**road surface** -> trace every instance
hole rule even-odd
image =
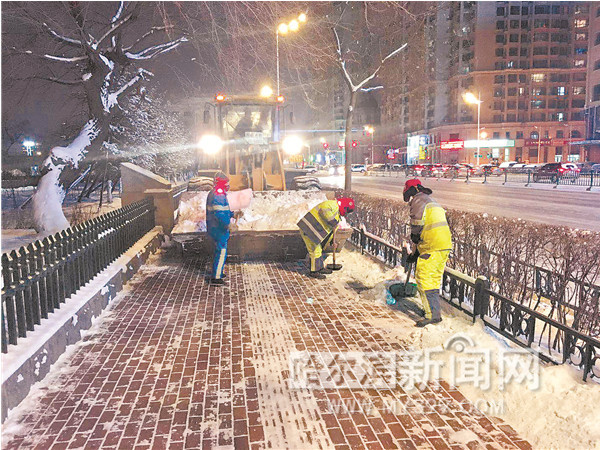
[[[484,185],[478,180],[467,184],[463,180],[431,179],[423,180],[423,184],[433,189],[433,196],[443,207],[448,208],[512,218],[517,218],[549,224],[566,226],[600,232],[600,192],[586,192],[585,188],[563,187],[554,190],[549,186],[537,188],[518,186],[503,186],[497,183]],[[352,177],[353,190],[364,193],[398,199],[402,199],[402,191],[406,177],[375,177],[356,174]],[[328,176],[319,178],[323,186],[339,188],[343,187],[343,176]]]

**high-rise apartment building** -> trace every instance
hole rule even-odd
[[[590,4],[589,25],[589,37],[586,97],[586,108],[584,113],[586,126],[585,135],[585,141],[580,145],[581,153],[585,155],[587,161],[600,162],[600,2],[594,2]]]
[[[588,2],[446,2],[439,5],[423,30],[422,74],[411,81],[407,71],[400,89],[382,94],[382,125],[389,133],[390,144],[399,146],[410,161],[425,160],[436,162],[475,162],[477,143],[480,148],[480,163],[511,161],[545,162],[562,160],[578,161],[584,158],[581,147],[572,143],[584,139],[584,110],[586,95],[590,9],[595,4]],[[477,136],[477,104],[464,102],[466,92],[480,99],[480,137]],[[420,135],[421,144],[416,151],[407,138]]]

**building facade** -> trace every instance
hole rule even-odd
[[[406,73],[399,89],[382,94],[382,128],[388,132],[386,139],[399,148],[402,161],[459,162],[476,163],[478,146],[480,163],[511,161],[536,163],[559,161],[582,161],[590,158],[582,146],[574,143],[585,140],[584,108],[588,89],[588,53],[591,46],[590,21],[597,4],[586,2],[445,2],[438,7],[423,29],[422,59],[424,63],[423,71],[416,80]],[[467,92],[480,99],[479,125],[480,137],[477,132],[478,111],[477,104],[464,101]],[[416,142],[413,136],[418,136],[421,143],[418,148],[408,144]]]

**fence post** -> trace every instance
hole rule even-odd
[[[586,191],[591,191],[593,184],[594,175],[594,171],[591,171],[590,174],[590,184]]]
[[[475,282],[475,293],[473,313],[473,323],[478,315],[482,320],[486,314],[487,316],[489,305],[489,293],[490,283],[488,279],[484,276],[479,275]]]
[[[531,177],[531,171],[529,171],[527,172],[528,176],[527,182],[525,186],[528,187],[530,185]]]
[[[470,170],[467,168],[466,174],[466,178],[465,183],[469,183],[469,176]]]
[[[560,174],[557,173],[556,180],[556,184],[552,187],[555,189],[557,188],[560,182]]]
[[[482,184],[487,184],[487,172],[488,171],[484,170],[484,180]]]
[[[504,175],[504,180],[503,184],[504,186],[507,182],[508,171],[505,168]]]

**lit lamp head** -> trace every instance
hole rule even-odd
[[[200,139],[199,146],[205,154],[209,155],[213,155],[217,153],[222,149],[223,145],[223,141],[219,136],[213,135],[205,135]]]
[[[260,96],[264,98],[268,98],[272,96],[273,92],[272,88],[269,87],[271,86],[266,85],[262,87],[260,92]]]
[[[291,21],[290,22],[288,26],[290,31],[297,31],[299,27],[299,22],[295,19]]]
[[[487,138],[488,135],[486,131],[481,131],[480,136],[481,139],[483,139]]]
[[[307,15],[305,13],[301,13],[300,15],[299,13],[298,20],[299,22],[304,23],[307,21]]]
[[[282,23],[278,26],[278,30],[279,34],[283,34],[281,35],[287,34],[288,30],[289,32],[288,25],[284,23]]]
[[[477,104],[481,103],[481,99],[480,101],[473,93],[469,92],[468,92],[463,95],[463,97],[464,101],[469,104]]]
[[[302,139],[297,136],[288,136],[284,138],[282,143],[282,147],[285,153],[289,155],[295,155],[300,153],[303,147],[303,143]]]

